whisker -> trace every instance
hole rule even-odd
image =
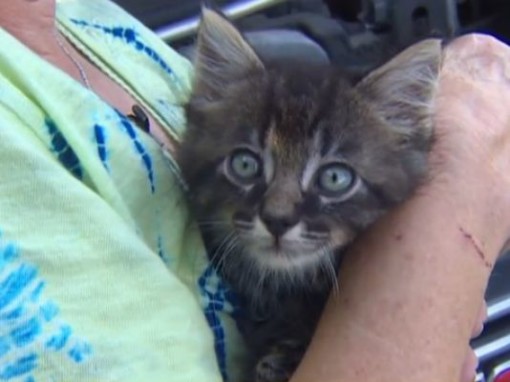
[[[222,229],[229,228],[230,226],[229,222],[228,222],[224,220],[218,220],[197,220],[197,223],[199,227],[202,232],[214,232],[218,229]]]
[[[197,223],[200,227],[217,226],[222,226],[220,227],[228,226],[229,224],[228,222],[224,221],[209,221],[207,222],[197,221]]]
[[[317,240],[326,239],[330,237],[329,233],[311,232],[305,232],[300,236],[306,239]]]
[[[235,222],[234,220],[234,226],[235,224],[236,228],[247,229],[253,229],[254,227],[254,223],[250,222],[236,220]]]
[[[236,232],[231,231],[224,236],[219,245],[215,248],[214,252],[211,256],[211,262],[216,265],[217,269],[220,270],[224,261],[223,256],[223,247],[228,243],[231,238],[235,233]],[[216,261],[219,259],[218,263]]]
[[[227,222],[227,220],[217,218],[219,219],[198,219],[196,220],[200,223],[210,223]]]
[[[224,271],[228,270],[228,266],[232,266],[232,263],[229,258],[230,258],[237,248],[239,243],[237,236],[233,230],[230,234],[222,252],[220,261],[221,267],[218,268],[226,270]]]
[[[339,287],[337,273],[335,266],[331,257],[331,246],[327,244],[321,246],[322,256],[325,257],[325,260],[320,262],[323,264],[326,273],[330,279],[332,286],[332,293],[336,296],[339,292]]]
[[[220,256],[216,269],[219,272],[223,267],[228,266],[229,262],[227,262],[227,258],[234,252],[237,247],[238,243],[238,239],[236,235],[234,230],[226,234],[221,244],[215,252],[214,257]],[[214,313],[217,312],[216,308],[216,304],[211,304]],[[220,252],[220,247],[224,247],[224,250]]]

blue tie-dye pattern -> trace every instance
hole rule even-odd
[[[79,179],[83,179],[83,171],[80,163],[78,158],[76,154],[69,145],[65,139],[62,134],[58,129],[55,123],[49,119],[46,119],[45,122],[46,127],[51,137],[51,141],[52,149],[55,153],[60,161],[73,175]]]
[[[72,333],[72,330],[70,326],[66,325],[62,325],[59,329],[60,331],[56,334],[51,337],[45,344],[47,348],[52,349],[58,351],[62,349],[66,344]]]
[[[36,276],[37,272],[35,268],[26,264],[22,264],[20,267],[10,273],[8,277],[0,283],[0,310],[10,303],[14,300],[21,295],[24,290],[33,280]]]
[[[132,141],[135,149],[137,153],[140,157],[143,165],[146,170],[152,194],[155,192],[154,172],[152,160],[148,152],[138,138],[137,134],[136,129],[130,120],[120,112],[116,111],[123,129],[128,135]]]
[[[157,251],[160,258],[164,261],[167,266],[171,266],[172,264],[172,257],[167,255],[165,251],[164,250],[163,239],[161,235],[158,235],[157,242]]]
[[[7,364],[0,373],[0,379],[6,381],[17,377],[27,373],[34,370],[37,366],[37,355],[34,353],[29,354],[29,355],[19,358],[15,361]]]
[[[59,311],[59,310],[58,306],[54,303],[50,301],[49,301],[40,306],[40,311],[44,320],[47,322],[51,321],[54,318],[58,315]]]
[[[76,363],[81,363],[87,360],[92,353],[92,347],[86,342],[73,337],[71,326],[58,320],[59,308],[53,301],[43,299],[45,283],[38,275],[38,271],[33,265],[21,262],[20,249],[11,243],[3,243],[0,238],[0,380],[5,381],[21,379],[26,382],[36,381],[32,373],[38,366],[39,354],[43,348],[56,352],[61,351],[68,355],[69,360]]]
[[[34,317],[27,322],[18,326],[10,332],[10,336],[14,344],[18,347],[22,347],[30,343],[40,334],[42,330],[41,323],[39,319]]]
[[[74,347],[69,350],[68,354],[76,363],[80,363],[84,361],[91,354],[92,350],[89,344],[85,342],[80,342],[76,344],[75,343]]]
[[[34,303],[35,302],[40,299],[40,297],[44,288],[45,284],[43,281],[40,281],[36,288],[35,287],[33,291],[31,294],[31,299]]]
[[[6,337],[1,337],[0,340],[0,357],[7,353],[10,349],[11,348]]]
[[[3,248],[3,252],[1,257],[0,255],[0,270],[1,272],[8,263],[9,263],[18,256],[18,251],[16,247],[12,244],[8,244]]]
[[[108,159],[108,155],[106,141],[106,128],[98,124],[95,124],[93,128],[94,128],[94,135],[96,142],[98,155],[102,162],[106,170],[109,171]]]
[[[237,309],[237,303],[235,297],[232,292],[224,283],[210,264],[198,280],[199,288],[206,317],[215,337],[215,349],[221,373],[224,381],[228,381],[227,368],[226,346],[225,339],[225,330],[222,325],[218,313],[221,312],[229,314],[234,314]]]
[[[164,259],[165,256],[164,255],[162,240],[162,237],[159,235],[157,239],[158,254],[161,259]]]
[[[144,43],[139,37],[138,33],[133,28],[117,27],[111,27],[77,19],[70,19],[70,21],[79,26],[87,28],[93,28],[101,31],[106,34],[122,40],[125,43],[134,47],[138,51],[146,55],[159,65],[167,74],[171,75],[173,79],[178,81],[178,77],[174,75],[174,73],[170,66],[166,63],[156,51]]]

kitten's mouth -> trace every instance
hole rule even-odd
[[[301,257],[311,257],[322,248],[324,248],[324,244],[317,242],[296,242],[296,241],[273,237],[271,238],[259,238],[256,240],[249,240],[247,246],[252,254],[261,258],[280,258],[295,259]]]
[[[302,269],[313,268],[326,256],[330,256],[330,252],[323,250],[324,246],[317,243],[314,245],[288,241],[280,239],[279,240],[269,239],[263,240],[258,240],[254,242],[247,243],[246,249],[251,258],[261,267],[266,269],[281,270]]]
[[[280,237],[273,237],[273,241],[272,246],[274,250],[279,251],[282,249],[282,241]]]

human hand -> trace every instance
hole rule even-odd
[[[443,183],[457,183],[457,189],[464,199],[471,197],[471,203],[483,203],[494,208],[487,211],[485,226],[494,229],[494,222],[498,222],[501,245],[506,242],[510,233],[510,171],[510,74],[510,47],[490,36],[473,34],[461,37],[455,40],[445,48],[442,68],[439,77],[439,85],[436,101],[436,142],[430,159],[432,176],[442,177]],[[475,235],[479,227],[473,227]],[[490,264],[495,259],[487,259]]]

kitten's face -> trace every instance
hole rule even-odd
[[[391,101],[378,85],[391,80],[385,72],[378,71],[357,84],[351,83],[339,73],[329,68],[315,68],[265,67],[232,26],[216,14],[206,14],[202,24],[197,61],[197,78],[194,93],[187,110],[189,128],[179,155],[180,165],[190,189],[194,209],[210,249],[216,251],[217,261],[247,262],[259,269],[291,271],[298,269],[318,268],[330,261],[336,249],[342,248],[385,211],[408,196],[423,173],[431,134],[430,113],[427,102],[431,95],[434,76],[429,73],[430,64],[413,75],[420,80],[402,88],[396,98],[398,109],[382,110]],[[396,91],[396,86],[391,85],[391,92]],[[407,102],[408,110],[401,111]]]

